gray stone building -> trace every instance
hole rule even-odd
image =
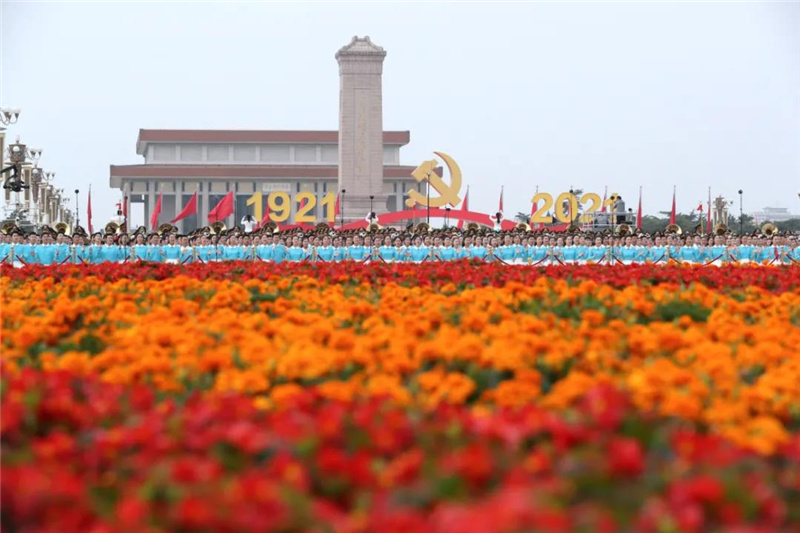
[[[281,224],[331,221],[335,197],[340,194],[342,211],[335,222],[363,219],[371,207],[379,213],[404,209],[404,194],[412,188],[422,191],[422,185],[409,175],[417,167],[400,165],[400,149],[410,141],[409,131],[382,131],[382,67],[386,52],[366,38],[355,38],[335,54],[340,68],[340,114],[339,131],[236,130],[140,130],[135,151],[144,158],[144,163],[136,165],[111,165],[110,185],[121,190],[128,203],[144,203],[145,221],[149,221],[158,196],[163,197],[159,224],[172,220],[196,191],[198,195],[198,214],[176,223],[184,233],[208,224],[208,213],[227,194],[233,191],[235,212],[224,221],[229,228],[247,213],[258,214],[257,204],[260,198],[262,215],[271,203],[270,214]]]

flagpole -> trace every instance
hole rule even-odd
[[[638,230],[641,231],[641,221],[643,217],[642,208],[642,186],[640,186],[639,189],[639,200],[637,212],[636,225]]]

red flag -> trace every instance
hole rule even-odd
[[[259,229],[265,225],[269,220],[270,209],[269,204],[269,199],[270,193],[267,193],[266,196],[265,209],[263,213],[262,218],[256,225],[255,229]]]
[[[87,204],[87,217],[89,234],[91,235],[93,233],[92,216],[91,193],[91,188],[89,188]]]
[[[499,201],[499,207],[498,211],[502,213],[504,210],[503,193],[503,189],[504,189],[501,185],[501,193]]]
[[[126,195],[123,200],[122,210],[123,212],[122,213],[125,218],[127,224],[128,210],[128,198]]]
[[[671,212],[670,217],[670,224],[675,224],[676,218],[676,201],[675,192],[675,188],[674,186],[673,192],[673,196]]]
[[[340,195],[341,194],[337,193],[334,209],[334,216],[338,216],[340,213]]]
[[[462,202],[460,210],[463,211],[468,211],[469,207],[468,208],[469,198],[469,186],[468,186],[464,199]],[[464,224],[464,220],[462,219],[458,221],[457,228],[459,229],[463,229]]]
[[[189,216],[197,214],[197,192],[195,192],[186,205],[182,210],[175,218],[170,221],[172,224]]]
[[[636,219],[636,228],[640,230],[642,229],[642,190],[640,186],[638,209]]]
[[[701,202],[696,209],[698,211],[702,212],[703,210],[703,206],[702,202]]]
[[[599,212],[605,213],[607,210],[606,202],[607,200],[607,185],[604,190],[604,194],[601,206],[601,211]]]
[[[233,191],[231,191],[209,212],[208,219],[210,223],[221,221],[233,214]]]
[[[150,223],[151,221],[151,227],[153,230],[157,229],[158,223],[158,219],[162,209],[162,193],[160,192],[155,206],[152,213]]]

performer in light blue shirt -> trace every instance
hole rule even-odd
[[[410,262],[417,263],[421,263],[426,261],[430,259],[430,249],[424,245],[421,236],[416,236],[413,241],[413,244],[408,251]]]
[[[334,261],[335,249],[332,244],[330,236],[325,235],[322,240],[322,245],[316,248],[316,253],[317,261],[320,262],[329,263]]]
[[[385,236],[383,243],[378,249],[378,259],[382,262],[387,263],[391,263],[395,262],[395,258],[397,250],[392,244],[390,236]]]
[[[370,254],[369,249],[363,246],[362,241],[360,236],[355,236],[353,240],[353,245],[348,248],[347,252],[350,259],[357,262],[361,262],[367,259]]]

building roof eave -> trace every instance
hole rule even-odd
[[[194,130],[140,129],[136,145],[136,151],[138,155],[144,155],[149,143],[229,143],[290,144],[338,144],[338,138],[339,134],[337,130]],[[410,142],[410,131],[383,131],[383,145],[404,146]]]

